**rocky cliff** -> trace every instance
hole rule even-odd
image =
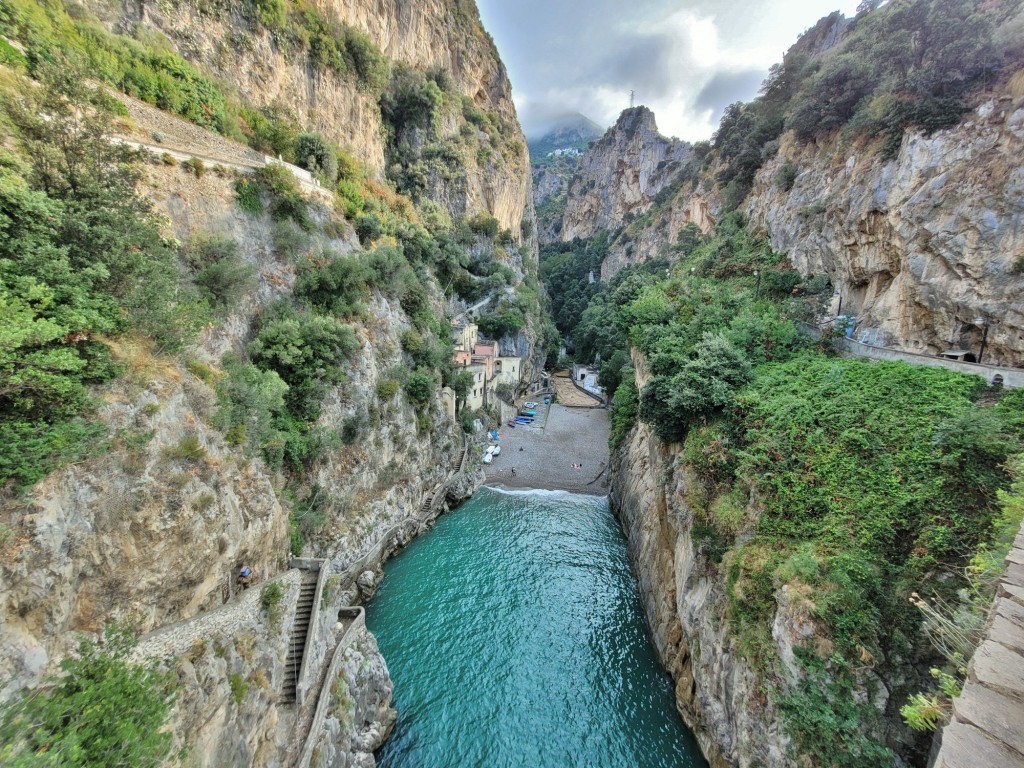
[[[402,393],[383,396],[379,386],[410,366],[407,337],[415,325],[395,294],[373,289],[364,310],[351,318],[358,348],[341,365],[310,434],[322,440],[314,456],[278,469],[224,431],[217,414],[227,352],[244,356],[262,310],[293,293],[299,257],[311,254],[355,255],[361,245],[351,225],[328,203],[332,195],[308,188],[308,230],[240,210],[235,186],[251,169],[200,163],[186,166],[160,150],[144,153],[139,191],[164,218],[166,238],[224,237],[237,243],[241,260],[256,272],[258,286],[225,317],[209,324],[184,354],[171,357],[140,336],[104,340],[123,375],[97,393],[110,450],[54,472],[21,496],[4,490],[0,547],[0,665],[7,671],[5,697],[38,683],[73,647],[77,633],[98,631],[111,622],[126,622],[145,633],[202,615],[232,600],[239,563],[252,565],[260,582],[285,569],[295,525],[308,527],[304,554],[324,558],[337,574],[374,550],[380,560],[384,536],[413,515],[458,468],[464,447],[461,430],[447,418],[435,393],[419,408]],[[391,58],[444,72],[459,92],[505,127],[504,144],[464,166],[461,186],[429,188],[438,202],[460,217],[488,211],[515,241],[506,255],[516,282],[536,264],[536,239],[520,225],[533,217],[528,157],[512,104],[507,76],[471,2],[324,2],[317,7],[370,37]],[[159,32],[183,56],[233,85],[244,100],[291,110],[304,124],[345,145],[383,180],[386,141],[378,100],[352,80],[319,70],[249,18],[233,3],[89,3],[110,28],[152,41]],[[279,694],[289,635],[287,614],[281,630],[243,621],[189,655],[167,660],[184,687],[171,723],[177,746],[191,751],[203,765],[283,765],[296,718]],[[338,687],[317,755],[317,765],[373,765],[372,751],[390,726],[390,682],[375,643],[369,635],[358,642],[343,666],[349,694]],[[445,299],[436,281],[424,279],[423,300],[433,317],[445,317]],[[529,358],[535,352],[531,327],[508,343]],[[122,127],[127,134],[142,125],[134,112]],[[441,123],[456,132],[467,122],[448,116]],[[480,143],[492,141],[495,129],[473,134]],[[311,654],[326,659],[325,647]]]
[[[72,648],[78,632],[95,632],[111,621],[128,622],[144,633],[216,608],[232,597],[238,563],[251,564],[261,580],[284,569],[289,547],[289,510],[278,501],[284,478],[257,457],[244,454],[212,425],[218,401],[213,388],[224,374],[215,365],[225,351],[242,352],[253,316],[275,298],[290,295],[295,265],[279,257],[269,221],[238,214],[229,179],[211,172],[198,180],[184,169],[155,164],[147,169],[146,187],[177,237],[209,232],[234,236],[260,276],[260,289],[220,326],[208,328],[188,363],[161,355],[142,341],[111,341],[114,356],[129,372],[105,394],[101,416],[113,440],[113,448],[101,457],[53,473],[21,499],[3,506],[13,534],[5,540],[5,565],[0,576],[3,665],[14,675],[9,693],[36,682]],[[376,405],[376,386],[384,371],[403,364],[400,337],[411,325],[403,313],[378,296],[360,336],[364,348],[347,368],[348,385],[331,393],[318,424],[336,434],[355,418],[364,424],[361,442],[324,451],[309,470],[307,482],[320,485],[325,521],[309,550],[344,566],[371,546],[388,528],[418,509],[426,492],[449,474],[463,446],[435,402],[430,413],[436,431],[420,432],[413,409],[399,401],[383,409],[371,427],[359,414]],[[240,674],[280,688],[280,675],[251,655],[240,661],[226,651],[201,669],[194,663],[181,667],[186,692],[175,716],[184,746],[214,759],[209,765],[280,764],[264,733],[287,746],[287,716],[277,714],[279,696],[272,687],[242,708],[230,705],[229,675]],[[224,648],[235,648],[252,630],[243,627],[218,639]],[[351,241],[332,240],[331,247],[352,250]],[[202,718],[202,730],[186,725]]]
[[[253,9],[245,4],[199,2],[188,0],[160,3],[111,2],[107,0],[91,0],[85,4],[114,30],[144,39],[162,39],[184,58],[199,65],[255,106],[278,109],[347,149],[379,178],[385,174],[387,140],[376,93],[353,77],[318,65],[307,47],[303,48],[285,31],[269,30],[256,20]],[[365,34],[388,59],[421,69],[446,72],[455,90],[479,109],[495,114],[511,131],[504,154],[482,132],[475,136],[485,151],[465,154],[466,168],[458,183],[445,185],[445,200],[455,215],[472,215],[485,210],[518,237],[523,219],[533,221],[528,150],[516,117],[508,76],[491,39],[482,26],[474,2],[423,1],[317,0],[314,5],[327,25],[342,23]],[[451,117],[441,126],[446,136],[458,135],[461,122]]]
[[[1024,365],[1024,314],[1019,300],[1024,284],[1020,263],[1024,252],[1024,170],[1019,161],[1024,148],[1024,97],[1001,91],[978,106],[958,127],[928,136],[915,132],[906,135],[897,155],[887,162],[868,147],[804,146],[785,140],[777,157],[762,168],[745,208],[753,225],[768,231],[774,249],[787,252],[795,267],[804,274],[827,274],[842,300],[842,313],[857,317],[856,339],[870,343],[931,354],[955,347],[978,352],[987,326],[985,362],[1009,366]],[[789,191],[778,185],[779,169],[788,164],[797,174]]]
[[[693,515],[685,499],[686,474],[678,468],[681,445],[664,445],[645,424],[633,428],[626,443],[612,455],[610,503],[625,531],[629,553],[637,575],[642,601],[659,659],[674,679],[677,708],[701,745],[701,749],[715,768],[779,768],[793,765],[786,754],[788,741],[778,728],[778,718],[764,692],[759,676],[753,671],[729,633],[726,621],[726,583],[722,566],[711,561],[695,536]],[[780,608],[775,629],[780,645],[792,645],[791,637],[803,636],[806,629],[787,608]],[[637,386],[642,387],[648,379],[645,361],[634,354]]]
[[[978,353],[987,328],[985,362],[1010,366],[1024,365],[1024,317],[1016,300],[1024,286],[1024,209],[1021,192],[1024,176],[1018,159],[1024,146],[1024,91],[1005,82],[980,98],[978,106],[954,127],[928,135],[908,130],[896,154],[888,160],[870,140],[851,144],[839,138],[799,144],[790,132],[783,135],[777,154],[758,171],[753,188],[741,206],[755,229],[769,235],[773,248],[785,253],[803,275],[826,274],[836,290],[832,310],[856,317],[855,339],[869,343],[929,354],[960,348]],[[723,192],[710,173],[700,171],[701,156],[656,135],[652,114],[640,108],[624,112],[618,123],[582,159],[569,190],[560,225],[540,227],[545,238],[565,241],[605,231],[612,235],[601,278],[610,279],[625,266],[655,258],[671,259],[679,231],[691,222],[707,234],[724,208]]]
[[[651,208],[655,197],[675,179],[691,157],[692,147],[687,143],[661,136],[657,129],[653,112],[645,107],[637,107],[623,112],[616,124],[594,143],[580,161],[570,186],[560,237],[563,241],[589,237],[599,230],[614,231]]]

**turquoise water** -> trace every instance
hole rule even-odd
[[[617,768],[665,766],[703,768],[707,765],[675,709],[671,681],[657,664],[628,562],[622,533],[605,499],[548,491],[506,492],[484,489],[386,564],[386,576],[368,609],[367,621],[387,661],[395,686],[393,702],[399,716],[394,732],[378,756],[379,765],[394,768],[486,767]]]

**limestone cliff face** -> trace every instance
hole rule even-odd
[[[857,340],[931,354],[953,347],[979,351],[985,323],[989,325],[985,362],[1013,366],[1024,364],[1024,307],[1020,304],[1024,275],[1016,265],[1024,255],[1024,168],[1019,160],[1024,152],[1024,99],[1004,95],[984,103],[955,128],[926,136],[908,133],[896,158],[886,162],[873,152],[784,142],[778,156],[761,170],[745,208],[753,225],[769,232],[774,249],[785,251],[801,273],[828,274],[842,299],[842,313],[857,317]],[[774,181],[780,165],[788,161],[799,169],[791,191],[782,190]]]
[[[693,535],[693,517],[683,498],[684,476],[675,469],[679,446],[663,445],[646,426],[635,427],[628,442],[612,456],[610,501],[623,526],[658,658],[675,680],[676,703],[680,713],[697,738],[705,755],[715,768],[780,768],[794,764],[786,757],[787,739],[777,729],[778,718],[761,690],[761,682],[729,636],[725,618],[726,590],[724,573],[704,555]],[[787,608],[781,607],[776,619],[781,638],[799,634],[799,626]]]
[[[230,444],[212,424],[217,405],[218,362],[226,351],[243,351],[255,313],[275,299],[291,294],[296,266],[275,250],[272,221],[240,213],[235,203],[231,179],[211,171],[199,179],[182,168],[155,163],[145,167],[144,190],[168,221],[168,234],[183,240],[199,232],[234,236],[244,258],[258,270],[260,286],[222,323],[207,329],[189,355],[190,365],[129,341],[111,342],[112,354],[126,369],[126,376],[103,394],[102,416],[113,447],[97,458],[52,473],[21,500],[6,498],[1,511],[12,535],[4,538],[0,586],[0,664],[13,679],[5,694],[36,684],[73,647],[79,632],[95,632],[112,621],[127,621],[144,633],[221,606],[231,595],[239,562],[251,564],[260,580],[283,570],[289,547],[289,511],[277,498],[284,479],[259,459]],[[319,425],[334,435],[353,424],[361,439],[324,452],[307,474],[310,483],[319,483],[324,521],[311,552],[343,567],[367,550],[396,522],[418,509],[426,493],[450,474],[462,453],[461,438],[447,422],[438,402],[429,413],[432,432],[420,432],[414,410],[400,398],[378,408],[375,388],[384,371],[403,364],[400,337],[412,324],[382,296],[374,297],[368,318],[356,331],[364,346],[345,367],[349,382],[328,395]],[[280,765],[290,737],[287,707],[279,707],[280,669],[289,634],[282,634],[280,658],[270,664],[263,649],[240,660],[234,651],[206,658],[202,666],[179,658],[176,668],[185,688],[171,724],[184,746],[204,756],[204,765]],[[244,709],[233,703],[229,675],[263,682]],[[246,626],[219,639],[224,648],[245,648]],[[341,252],[356,247],[351,231],[343,238],[320,242]],[[337,760],[348,760],[345,744],[335,746]],[[366,743],[352,741],[353,750],[365,756]],[[370,659],[377,651],[368,645],[364,653]]]
[[[249,18],[239,4],[219,4],[185,0],[162,3],[112,3],[105,0],[91,0],[85,3],[116,31],[162,32],[181,56],[203,67],[254,105],[284,108],[304,125],[327,136],[349,150],[379,177],[384,174],[385,140],[376,96],[359,87],[355,79],[317,68],[305,53],[291,49]],[[439,0],[316,0],[315,4],[327,17],[339,20],[367,34],[389,59],[425,70],[439,68],[448,73],[456,89],[480,108],[495,112],[512,126],[511,152],[480,162],[471,157],[465,180],[449,190],[453,215],[489,212],[518,237],[522,220],[533,221],[527,144],[519,128],[507,74],[489,35],[483,29],[474,2]],[[458,126],[449,122],[447,132],[457,131]]]
[[[645,107],[637,107],[623,112],[616,124],[599,140],[595,142],[581,159],[569,188],[568,199],[560,235],[562,241],[589,237],[601,230],[614,231],[652,207],[655,196],[673,181],[690,157],[692,149],[689,144],[673,139],[667,139],[658,133],[653,113]]]
[[[785,253],[802,274],[827,274],[837,291],[832,308],[857,318],[855,336],[859,341],[932,355],[954,347],[978,353],[987,324],[985,363],[1013,366],[1024,365],[1024,316],[1019,299],[1024,286],[1024,273],[1019,266],[1024,253],[1024,172],[1019,159],[1024,149],[1024,99],[1004,92],[983,103],[959,125],[931,136],[908,132],[896,157],[883,160],[875,147],[847,147],[835,142],[799,145],[787,134],[776,157],[764,164],[743,207],[754,229],[769,235],[773,248]],[[658,176],[661,186],[676,185],[671,197],[655,206],[647,196],[631,210],[625,201],[637,199],[638,184],[626,184],[629,194],[619,194],[619,180],[641,178],[653,161],[619,138],[609,142],[629,114],[586,155],[569,191],[560,238],[585,237],[602,230],[615,233],[601,271],[607,281],[627,265],[659,257],[672,259],[671,248],[683,227],[691,223],[710,233],[722,206],[718,188],[693,179],[692,169],[675,166],[671,177]],[[797,168],[792,189],[784,189],[778,181],[783,163]],[[630,210],[647,215],[630,223]]]
[[[631,264],[643,263],[654,258],[671,258],[671,245],[677,242],[680,232],[691,224],[697,226],[703,234],[708,234],[714,229],[716,218],[711,209],[713,203],[701,189],[690,194],[677,196],[664,206],[653,211],[650,221],[639,226],[629,226],[610,244],[608,253],[601,266],[601,278],[609,281],[625,267]]]

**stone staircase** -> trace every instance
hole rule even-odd
[[[416,516],[422,519],[428,514],[431,508],[436,492],[430,492],[427,496],[418,511]]]
[[[296,701],[296,688],[303,659],[319,574],[315,571],[303,571],[290,642],[286,659],[281,702],[292,702]]]

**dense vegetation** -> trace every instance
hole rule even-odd
[[[601,380],[612,392],[613,445],[619,443],[638,420],[647,423],[664,442],[681,444],[675,472],[684,473],[685,503],[694,516],[693,534],[710,567],[723,573],[728,592],[727,623],[745,657],[761,672],[796,749],[822,765],[875,766],[893,762],[879,710],[858,702],[854,690],[873,691],[879,679],[891,693],[886,716],[894,720],[909,694],[930,684],[914,667],[934,653],[922,639],[921,614],[907,610],[911,593],[938,594],[956,604],[965,566],[991,539],[1000,514],[997,494],[1009,484],[1004,462],[1021,447],[1021,397],[1013,391],[994,408],[980,380],[942,370],[832,358],[799,330],[801,321],[814,317],[832,289],[825,277],[801,276],[732,212],[709,238],[690,227],[671,249],[673,263],[652,262],[625,270],[608,284],[589,284],[588,274],[603,258],[605,239],[550,246],[543,251],[542,271],[553,290],[553,315],[580,360],[601,359]],[[820,636],[812,647],[797,652],[803,681],[794,682],[779,659],[771,631],[780,587],[811,617]],[[627,350],[643,353],[651,379],[637,392]]]
[[[97,768],[109,766],[131,766],[139,768],[157,768],[170,756],[172,734],[164,728],[176,696],[176,681],[173,674],[159,671],[156,660],[139,665],[128,661],[136,640],[124,627],[110,626],[106,630],[102,647],[89,639],[81,639],[76,655],[70,656],[61,663],[62,675],[51,680],[39,691],[25,693],[0,711],[0,762],[12,768],[42,768],[46,766],[63,766],[67,768]]]
[[[213,313],[213,305],[223,301],[227,283],[206,272],[207,297],[188,282],[178,262],[176,245],[161,238],[156,218],[134,189],[138,177],[129,150],[107,140],[111,123],[102,111],[80,111],[78,107],[97,96],[80,85],[79,74],[72,70],[43,69],[43,87],[7,101],[6,111],[26,162],[7,152],[0,157],[0,291],[6,309],[0,322],[0,476],[26,486],[45,475],[57,462],[71,460],[97,448],[95,440],[102,431],[86,419],[92,407],[89,386],[111,379],[115,373],[104,337],[132,332],[145,335],[166,351],[178,351],[187,337]]]
[[[411,366],[390,371],[385,384],[401,387],[418,412],[420,428],[429,428],[428,407],[437,386],[448,385],[465,395],[466,383],[452,366],[448,328],[435,310],[442,294],[472,302],[494,297],[480,324],[495,336],[517,333],[540,306],[535,274],[518,275],[512,267],[518,239],[486,214],[454,223],[424,192],[438,182],[460,184],[467,154],[519,157],[512,124],[460,97],[444,71],[425,72],[389,63],[365,37],[307,4],[258,0],[239,8],[205,3],[200,12],[246,27],[232,14],[268,31],[287,56],[308,55],[314,65],[351,79],[380,103],[389,142],[393,182],[404,195],[369,179],[357,161],[321,135],[301,130],[296,120],[278,107],[254,110],[170,50],[166,40],[140,26],[135,40],[108,33],[86,13],[69,14],[61,2],[29,3],[16,0],[0,9],[0,27],[24,48],[2,47],[3,62],[38,79],[64,68],[68,85],[82,66],[123,91],[309,169],[337,193],[334,212],[309,204],[286,168],[271,165],[235,181],[239,207],[255,216],[270,215],[277,254],[299,264],[295,300],[278,302],[256,318],[255,335],[242,357],[225,358],[222,373],[197,363],[189,369],[218,389],[220,404],[216,420],[231,441],[293,475],[299,489],[304,469],[327,448],[356,441],[382,416],[378,410],[356,416],[335,433],[316,426],[324,394],[345,381],[344,366],[360,347],[355,332],[374,292],[399,304],[416,326],[402,345]],[[132,191],[137,177],[129,151],[107,141],[111,114],[123,108],[102,91],[79,90],[62,95],[61,120],[50,124],[33,116],[56,106],[28,103],[11,112],[28,165],[11,156],[4,159],[5,290],[27,306],[13,316],[3,371],[10,381],[0,393],[5,400],[0,468],[4,478],[26,487],[58,465],[105,449],[102,426],[94,422],[88,388],[116,375],[100,334],[156,339],[155,352],[177,352],[199,326],[229,312],[254,285],[254,270],[241,262],[236,242],[199,235],[182,247],[162,240],[147,207]],[[364,250],[342,255],[331,242],[345,230],[341,215],[354,227]],[[61,182],[52,144],[66,148],[64,164],[85,181]],[[463,123],[454,140],[440,138],[441,117]],[[22,98],[22,87],[8,82],[12,105]],[[317,526],[295,525],[296,533],[313,534]],[[95,107],[71,118],[78,104]],[[57,141],[61,129],[74,141]]]

